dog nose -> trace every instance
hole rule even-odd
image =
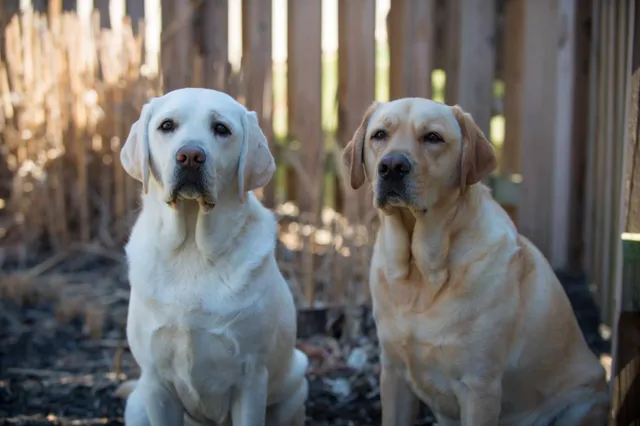
[[[183,167],[197,167],[204,163],[206,159],[206,153],[201,149],[196,147],[188,146],[180,148],[176,154],[176,163]]]
[[[385,180],[399,180],[405,177],[411,170],[411,164],[409,160],[405,155],[395,153],[393,154],[389,154],[383,157],[378,166],[378,173],[379,177]]]

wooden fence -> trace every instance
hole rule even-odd
[[[579,0],[161,0],[160,75],[142,71],[156,52],[144,50],[152,11],[140,6],[154,3],[150,0],[95,0],[92,19],[78,17],[74,1],[34,1],[33,7],[16,14],[18,1],[2,1],[2,65],[0,72],[2,144],[0,175],[0,244],[6,254],[28,256],[38,248],[57,249],[77,241],[120,247],[137,206],[137,184],[122,172],[117,153],[143,102],[151,95],[183,86],[204,86],[226,91],[257,112],[278,162],[278,174],[262,192],[263,201],[281,216],[279,258],[283,270],[295,284],[298,300],[307,305],[366,301],[367,265],[376,219],[364,190],[355,194],[342,179],[344,171],[338,155],[359,124],[362,113],[372,101],[420,95],[463,106],[492,138],[500,156],[499,169],[489,181],[497,198],[517,222],[522,232],[537,244],[557,268],[581,269],[583,256],[583,212],[588,126],[588,93],[592,12]],[[286,60],[273,59],[281,32],[286,31]],[[229,46],[241,39],[240,66],[234,66]],[[337,50],[323,49],[322,40],[330,31],[336,34]],[[232,10],[240,11],[240,28],[229,17]]]
[[[588,150],[587,161],[584,232],[587,247],[584,264],[587,273],[595,287],[604,322],[613,326],[613,377],[611,381],[613,402],[612,426],[636,424],[640,422],[640,338],[640,92],[640,8],[635,0],[593,1],[593,41],[591,52],[593,66],[590,77]]]

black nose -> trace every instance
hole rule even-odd
[[[183,167],[193,168],[198,167],[204,163],[206,159],[206,153],[201,149],[196,147],[190,146],[184,146],[177,151],[176,156],[176,163]]]
[[[411,170],[411,164],[408,158],[402,154],[392,153],[394,154],[388,154],[383,157],[378,166],[378,173],[379,177],[385,180],[399,180],[405,177]]]

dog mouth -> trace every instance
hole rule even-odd
[[[375,191],[376,195],[375,199],[377,208],[406,206],[411,205],[411,199],[404,185],[390,184],[380,184],[379,182]]]
[[[205,213],[210,212],[215,206],[214,197],[201,173],[196,173],[195,172],[180,172],[176,175],[176,179],[167,202],[170,207],[177,208],[177,204],[181,201],[197,201],[201,210]]]

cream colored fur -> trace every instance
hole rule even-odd
[[[495,151],[470,116],[457,106],[452,107],[425,99],[409,98],[371,106],[344,153],[352,186],[357,189],[369,180],[381,221],[371,262],[370,284],[382,358],[381,393],[384,426],[412,426],[420,399],[430,406],[441,425],[486,426],[490,425],[555,426],[605,425],[609,408],[605,371],[584,340],[567,297],[546,259],[532,243],[520,235],[505,211],[492,198],[489,190],[480,181],[496,167]],[[412,166],[402,181],[390,190],[389,181],[380,177],[380,164],[387,155],[403,155]]]
[[[274,254],[276,239],[276,219],[250,191],[269,182],[275,170],[275,163],[254,114],[226,94],[206,89],[181,89],[151,100],[133,126],[121,154],[122,164],[130,175],[143,182],[142,209],[126,246],[131,293],[128,315],[127,336],[131,350],[141,369],[140,380],[123,386],[124,392],[131,391],[127,401],[125,419],[127,425],[178,426],[182,424],[252,426],[300,426],[304,424],[308,383],[305,377],[308,361],[306,355],[296,349],[296,313],[292,295],[277,266]],[[199,148],[207,155],[197,185],[187,191],[177,172],[176,152],[185,145]],[[162,132],[161,124],[171,119],[175,130]],[[224,125],[230,135],[216,133],[218,123]]]

